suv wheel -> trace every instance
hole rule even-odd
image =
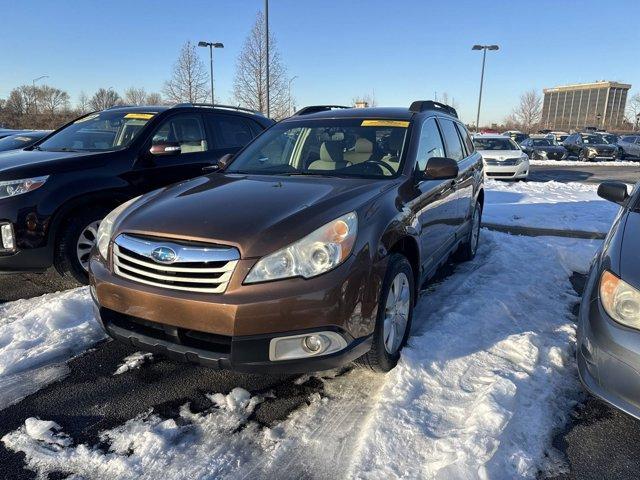
[[[578,159],[579,161],[583,161],[586,162],[590,161],[586,150],[582,149],[579,154]],[[594,160],[595,162],[595,159]]]
[[[471,227],[466,240],[460,246],[454,255],[454,260],[459,262],[470,261],[475,257],[479,242],[481,225],[482,211],[482,206],[477,202],[473,212]]]
[[[617,153],[617,159],[620,160],[624,160],[625,158],[626,153],[623,148],[618,148]]]
[[[65,277],[72,278],[82,284],[88,284],[88,269],[90,253],[97,240],[97,232],[100,222],[109,211],[108,209],[97,209],[96,211],[90,212],[84,212],[68,220],[66,224],[62,226],[63,230],[59,238],[56,250],[54,264],[59,273]]]
[[[412,268],[405,256],[395,253],[390,256],[389,263],[381,291],[378,308],[376,327],[374,331],[372,348],[361,360],[364,365],[377,372],[388,372],[396,366],[400,356],[400,352],[407,340],[410,331],[415,300],[414,278]]]

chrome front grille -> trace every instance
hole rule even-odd
[[[498,160],[493,158],[485,157],[484,159],[487,165],[498,166],[513,166],[518,164],[521,162],[521,158],[509,158],[502,160]]]
[[[116,275],[140,283],[170,289],[203,293],[224,293],[240,257],[239,251],[233,247],[205,246],[201,244],[181,243],[122,234],[115,239],[113,247],[113,267]],[[164,260],[160,254],[166,254],[172,252],[171,258]]]

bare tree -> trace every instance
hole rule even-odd
[[[163,93],[168,100],[175,103],[186,102],[194,103],[206,101],[209,97],[208,79],[209,79],[202,61],[197,54],[195,45],[190,42],[186,42],[182,48],[177,61],[174,65],[172,76],[164,85]]]
[[[43,112],[52,116],[60,111],[69,110],[70,95],[67,92],[56,88],[45,85],[38,88],[38,102],[40,105]]]
[[[233,91],[235,101],[246,107],[266,113],[266,69],[267,61],[269,62],[269,85],[270,115],[277,120],[288,116],[289,104],[287,71],[281,60],[273,34],[270,31],[269,42],[269,59],[267,60],[265,38],[265,21],[263,12],[258,12],[255,22],[245,41],[243,48],[237,60]]]
[[[156,92],[151,92],[153,93],[148,94],[146,100],[146,104],[149,105],[161,105],[163,104],[163,100],[161,94]]]
[[[144,88],[129,87],[131,88],[126,89],[124,93],[124,103],[128,105],[145,105],[147,102],[147,94]]]
[[[121,99],[117,92],[110,88],[108,89],[100,88],[92,97],[89,102],[89,104],[92,110],[102,110],[118,105],[122,103]]]
[[[457,108],[457,105],[454,98],[453,97],[449,98],[449,94],[447,92],[443,92],[440,100],[442,104],[448,105],[454,108],[454,109]]]
[[[640,93],[635,93],[629,100],[627,105],[626,112],[626,119],[628,123],[634,126],[634,130],[638,130],[640,127]]]
[[[537,91],[532,89],[532,90],[526,92],[521,95],[519,104],[514,109],[511,115],[507,119],[508,122],[517,124],[521,130],[527,133],[531,133],[540,123],[542,111],[542,98]]]
[[[88,112],[90,107],[89,102],[89,98],[85,92],[81,91],[78,98],[77,106],[77,110],[79,114],[84,114]]]

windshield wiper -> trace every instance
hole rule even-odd
[[[63,147],[56,149],[51,149],[47,151],[54,152],[77,152],[81,150],[74,149],[69,147]]]

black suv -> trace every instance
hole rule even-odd
[[[617,156],[618,149],[616,145],[609,144],[600,134],[592,133],[574,133],[564,140],[563,145],[567,150],[569,156],[575,156],[582,161],[595,161],[600,159],[607,160],[614,160]]]
[[[43,271],[53,264],[61,274],[86,284],[89,253],[96,241],[97,229],[103,217],[116,206],[143,193],[177,182],[199,176],[205,167],[216,165],[219,157],[237,152],[274,122],[256,112],[233,107],[202,104],[180,104],[173,107],[155,106],[117,107],[85,115],[69,123],[30,148],[0,154],[0,272]]]

